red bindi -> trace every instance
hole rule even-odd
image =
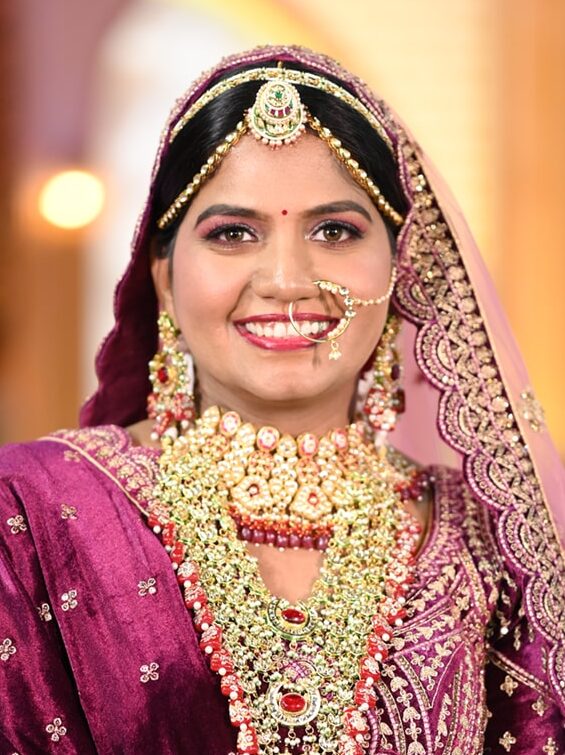
[[[283,209],[281,213],[283,215],[287,215],[288,213],[289,212],[285,209]]]

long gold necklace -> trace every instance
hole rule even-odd
[[[293,755],[300,753],[363,755],[371,737],[366,712],[375,705],[380,662],[386,658],[393,629],[403,622],[405,598],[421,528],[400,504],[395,488],[397,476],[388,461],[366,445],[356,424],[349,427],[336,447],[334,433],[318,441],[327,463],[321,481],[328,480],[326,513],[331,516],[331,533],[322,570],[309,599],[294,605],[271,595],[260,578],[257,561],[248,552],[232,515],[234,486],[241,484],[241,461],[249,456],[249,442],[262,432],[227,415],[232,434],[226,434],[218,408],[211,408],[181,438],[165,441],[150,519],[169,552],[201,638],[200,645],[214,671],[221,676],[221,691],[228,699],[231,723],[238,728],[238,754]],[[271,480],[279,480],[298,463],[297,442],[282,435],[269,451],[272,455]],[[321,461],[313,453],[309,462]]]

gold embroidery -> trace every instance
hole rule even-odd
[[[442,747],[441,740],[447,738],[449,733],[447,723],[447,721],[450,717],[451,713],[452,701],[449,695],[445,694],[442,699],[442,700],[438,722],[436,738],[435,737],[434,747],[436,751],[441,747]]]
[[[63,723],[61,717],[54,718],[52,723],[48,724],[45,728],[46,728],[47,733],[51,735],[50,739],[54,742],[58,742],[61,738],[67,734],[67,730]]]
[[[504,656],[501,652],[491,648],[489,651],[489,659],[492,663],[506,674],[510,675],[519,682],[534,690],[540,695],[550,696],[550,691],[547,684]]]
[[[510,697],[512,696],[515,690],[519,685],[510,675],[505,675],[504,682],[500,685],[500,689],[504,691]]]
[[[442,434],[451,446],[467,456],[466,472],[473,489],[484,502],[501,513],[498,519],[499,539],[506,544],[506,551],[518,573],[528,575],[531,612],[528,619],[551,646],[559,643],[565,632],[565,565],[526,443],[514,414],[513,397],[507,394],[500,378],[495,354],[457,244],[430,188],[415,148],[400,131],[402,166],[407,172],[407,183],[413,191],[413,206],[406,220],[403,245],[409,261],[401,271],[396,290],[396,302],[403,315],[417,324],[416,354],[419,366],[427,377],[441,392],[439,419]],[[529,395],[528,419],[540,424],[541,414]],[[557,653],[550,655],[551,672],[558,677],[555,666]]]
[[[79,453],[75,451],[68,450],[64,452],[64,460],[68,462],[80,462],[81,458]]]
[[[45,602],[36,608],[38,612],[41,620],[47,622],[52,620],[52,616],[50,607],[48,603]]]
[[[531,706],[532,708],[540,717],[544,715],[545,711],[549,708],[549,704],[545,702],[544,698],[540,696],[536,700]]]
[[[159,679],[159,675],[158,671],[159,667],[159,664],[155,662],[151,662],[150,664],[146,664],[142,665],[139,670],[141,671],[140,682],[145,683]]]
[[[513,746],[517,741],[516,739],[510,732],[506,731],[503,736],[499,738],[499,742],[504,748],[508,753]]]
[[[68,505],[63,503],[61,506],[61,519],[78,519],[77,509],[76,507]]]
[[[521,625],[517,624],[514,630],[513,646],[516,651],[520,650],[522,646]]]
[[[536,398],[532,389],[528,388],[520,393],[520,408],[521,416],[528,422],[530,426],[535,432],[539,432],[545,429],[545,413],[543,407]]]
[[[101,427],[59,432],[46,437],[49,441],[57,442],[69,447],[114,481],[138,510],[146,516],[145,506],[151,500],[156,474],[156,461],[159,455],[155,450],[133,445],[130,437],[124,429],[117,426],[110,425]]]
[[[6,662],[10,657],[16,653],[16,647],[13,642],[10,638],[5,638],[0,645],[0,661]]]
[[[464,739],[470,753],[482,753],[487,714],[483,678],[485,625],[497,600],[502,569],[489,528],[488,516],[470,495],[461,496],[461,491],[450,480],[449,497],[443,493],[444,480],[452,476],[438,470],[434,514],[436,523],[432,536],[419,557],[417,589],[406,603],[409,619],[393,640],[394,651],[383,668],[378,693],[382,702],[380,714],[381,751],[390,750],[406,755],[416,746],[427,752],[440,752],[444,755],[463,755],[459,745]],[[455,671],[447,687],[443,677],[455,666]],[[434,725],[430,711],[439,709],[439,718]],[[440,690],[442,697],[433,697]]]
[[[144,581],[140,581],[138,584],[138,594],[143,597],[148,595],[152,595],[157,592],[156,579],[151,577]]]
[[[547,755],[558,755],[557,745],[555,741],[552,737],[549,737],[546,743],[542,749],[544,753],[547,753]]]
[[[17,534],[23,532],[27,530],[27,526],[24,519],[23,515],[16,515],[7,519],[7,523],[10,527],[11,534]]]
[[[63,611],[67,611],[72,610],[76,608],[78,604],[77,597],[77,590],[71,589],[61,595],[61,600],[62,602],[61,607]]]

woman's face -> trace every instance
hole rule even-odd
[[[313,281],[324,278],[348,287],[353,295],[364,299],[378,297],[387,290],[391,274],[391,250],[385,226],[373,203],[319,138],[307,133],[293,145],[274,150],[245,135],[226,157],[215,175],[207,181],[194,199],[177,233],[170,276],[167,260],[156,260],[153,270],[161,305],[169,311],[182,333],[195,362],[199,388],[204,407],[213,404],[236,409],[249,418],[265,415],[260,406],[269,406],[273,415],[287,408],[330,406],[346,419],[357,378],[381,335],[388,305],[362,307],[338,342],[343,356],[338,360],[329,360],[329,344],[316,345],[297,335],[289,323],[288,308],[290,301],[305,332],[316,337],[333,326],[344,311],[342,300],[321,292]]]

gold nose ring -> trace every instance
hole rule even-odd
[[[297,334],[309,341],[315,343],[330,343],[329,359],[336,360],[342,356],[337,340],[347,329],[356,315],[355,306],[361,306],[380,305],[388,300],[392,294],[397,277],[397,268],[393,266],[387,291],[381,297],[370,299],[363,299],[351,296],[349,288],[328,280],[317,280],[313,282],[322,291],[326,291],[333,295],[342,297],[345,310],[335,327],[328,332],[323,338],[316,338],[301,332],[294,316],[294,300],[288,304],[288,314],[290,322]]]

